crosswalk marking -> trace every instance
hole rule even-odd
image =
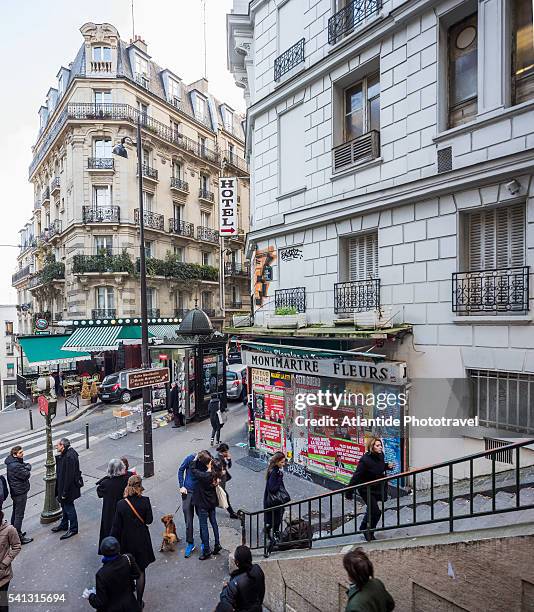
[[[13,446],[18,445],[22,446],[23,448],[27,445],[35,442],[34,438],[41,439],[45,439],[45,429],[40,431],[30,433],[25,436],[14,438],[10,441],[5,443],[0,443],[0,455],[4,452],[8,452]],[[67,433],[65,429],[57,431],[53,430],[53,436],[61,435]]]

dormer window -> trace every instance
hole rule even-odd
[[[59,76],[58,83],[58,97],[60,97],[63,95],[64,91],[64,74],[62,74]]]
[[[204,120],[206,116],[206,100],[197,95],[195,99],[195,114],[196,118],[200,120]]]
[[[111,47],[95,46],[92,51],[93,51],[93,62],[111,62]]]
[[[178,82],[173,79],[169,78],[168,81],[168,96],[170,103],[176,106],[179,106],[181,98],[180,85]]]
[[[140,75],[148,78],[148,64],[147,60],[140,55],[136,54],[135,59],[135,71],[136,75]]]
[[[224,129],[229,132],[233,132],[233,112],[228,109],[229,108],[223,107],[223,113]]]

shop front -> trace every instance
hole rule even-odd
[[[248,366],[249,386],[252,392],[249,407],[249,445],[251,454],[265,458],[277,451],[283,451],[288,459],[288,471],[328,486],[346,485],[365,450],[365,438],[374,434],[382,437],[387,461],[395,464],[394,474],[402,471],[406,462],[402,419],[407,406],[406,383],[406,363],[387,360],[383,355],[307,348],[242,341],[242,362]]]

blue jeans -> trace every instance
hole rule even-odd
[[[210,552],[209,534],[208,525],[208,518],[212,527],[215,541],[215,547],[220,546],[219,532],[216,517],[216,509],[206,510],[198,508],[197,512],[199,520],[200,534],[204,550],[204,554],[209,554]]]
[[[78,523],[76,510],[73,502],[61,502],[61,506],[63,514],[60,525],[61,527],[71,529],[69,530],[78,532]]]

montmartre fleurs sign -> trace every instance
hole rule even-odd
[[[267,354],[254,351],[242,350],[242,359],[244,364],[251,367],[285,371],[295,373],[379,383],[400,385],[407,383],[406,362],[385,361],[376,363],[372,362],[345,359],[337,357],[321,359],[314,359],[297,356]]]

